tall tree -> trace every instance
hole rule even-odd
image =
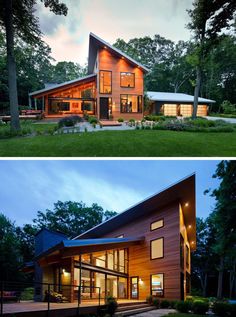
[[[35,7],[37,0],[1,0],[0,5],[0,25],[4,27],[6,32],[7,61],[8,77],[8,83],[10,107],[11,119],[11,128],[14,132],[20,130],[17,87],[16,69],[16,65],[14,53],[14,36],[16,34],[27,42],[36,42],[40,41],[41,31],[40,31],[38,19],[34,15],[35,11]],[[65,4],[59,2],[59,0],[41,0],[44,4],[47,7],[56,14],[61,15],[67,15],[67,8]]]
[[[210,47],[212,46],[220,32],[221,32],[230,27],[234,19],[234,15],[236,8],[236,2],[233,0],[194,0],[193,5],[193,9],[189,10],[188,11],[191,21],[188,25],[188,28],[193,31],[196,47],[194,57],[192,60],[193,65],[195,65],[196,69],[196,79],[194,93],[194,101],[193,118],[196,118],[197,115],[198,99],[202,81],[203,66]]]

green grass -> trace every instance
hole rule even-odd
[[[33,137],[18,137],[0,140],[0,157],[54,157],[113,157],[176,157],[200,157],[207,156],[211,157],[216,156],[222,157],[229,156],[236,156],[236,132],[228,133],[208,133],[164,131],[132,130],[134,131],[104,131],[66,135],[45,135]],[[44,129],[38,125],[36,129]]]
[[[189,316],[196,317],[205,317],[208,315],[202,315],[192,314],[178,313],[170,313],[169,315],[165,315],[165,316],[172,317],[191,317]]]

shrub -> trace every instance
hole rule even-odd
[[[97,124],[98,123],[98,119],[96,117],[90,116],[88,120],[90,124],[95,124],[93,123]]]
[[[130,119],[129,120],[130,123],[135,123],[135,119],[132,118]]]
[[[229,304],[230,306],[229,316],[231,317],[235,317],[236,315],[236,304]]]
[[[153,298],[153,304],[156,308],[160,308],[160,300],[157,298]]]
[[[156,115],[148,115],[143,118],[146,119],[148,121],[154,121],[156,122],[161,121],[165,121],[167,119],[175,118],[177,117],[168,116],[170,117],[166,116],[164,116],[158,115],[160,116]]]
[[[122,118],[118,118],[118,120],[117,121],[121,123],[122,122],[124,122],[124,119]]]
[[[153,303],[153,299],[152,295],[148,295],[146,298],[146,300],[147,304],[152,305]]]
[[[208,310],[209,310],[209,306],[208,302],[200,301],[201,300],[197,300],[193,302],[192,306],[192,310],[194,314],[200,314],[205,315]]]
[[[230,311],[230,307],[231,305],[225,302],[215,302],[213,305],[212,310],[216,315],[220,317],[224,317],[227,316],[228,312]]]
[[[75,116],[65,117],[59,120],[58,124],[59,128],[64,127],[72,127],[77,123],[82,121],[82,118],[79,116],[73,115]]]
[[[111,317],[112,316],[113,316],[116,310],[117,310],[118,304],[115,298],[115,297],[110,296],[106,298],[106,301],[107,311]]]
[[[170,308],[175,309],[176,307],[176,305],[178,301],[171,301],[169,302],[170,304]]]
[[[88,111],[84,111],[83,116],[84,120],[88,121],[89,120],[89,116],[87,112]]]
[[[221,106],[223,110],[224,114],[236,114],[236,105],[231,103],[229,102],[231,101],[225,100],[221,105]]]
[[[191,308],[191,302],[189,301],[178,301],[176,304],[176,308],[179,312],[184,313],[188,313]]]
[[[163,308],[169,308],[170,306],[170,302],[167,300],[162,300],[160,303],[160,307]]]

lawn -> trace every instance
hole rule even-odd
[[[213,157],[231,157],[236,156],[236,132],[228,133],[183,132],[155,130],[135,130],[131,131],[103,131],[88,133],[56,135],[41,135],[33,137],[19,137],[4,139],[0,139],[0,156],[3,157],[97,157],[178,157],[202,157],[206,156]],[[45,125],[38,125],[37,129],[44,129]]]

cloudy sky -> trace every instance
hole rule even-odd
[[[88,41],[89,33],[93,32],[108,42],[113,44],[117,38],[122,38],[128,40],[135,37],[151,36],[158,34],[174,41],[183,40],[188,40],[190,36],[189,32],[185,27],[189,20],[186,10],[191,8],[192,0],[100,0],[61,0],[68,6],[68,14],[66,17],[62,16],[57,16],[52,13],[39,1],[36,9],[36,13],[39,18],[41,29],[44,34],[44,39],[52,49],[52,56],[58,61],[64,60],[77,62],[81,64],[85,63],[88,55]]]
[[[93,203],[97,203],[105,209],[112,210],[120,212],[191,174],[196,171],[197,203],[197,216],[206,218],[214,206],[214,202],[213,198],[203,195],[204,190],[208,188],[214,188],[218,185],[218,181],[211,178],[216,168],[218,161],[183,161],[158,161],[122,160],[108,161],[104,160],[88,161],[76,161],[72,160],[46,161],[42,160],[30,161],[21,160],[11,161],[0,161],[0,162],[1,177],[0,188],[0,212],[4,214],[19,225],[26,223],[30,223],[36,215],[38,210],[44,211],[53,208],[53,203],[59,200],[64,201],[70,200],[75,201],[82,201],[88,205]]]

